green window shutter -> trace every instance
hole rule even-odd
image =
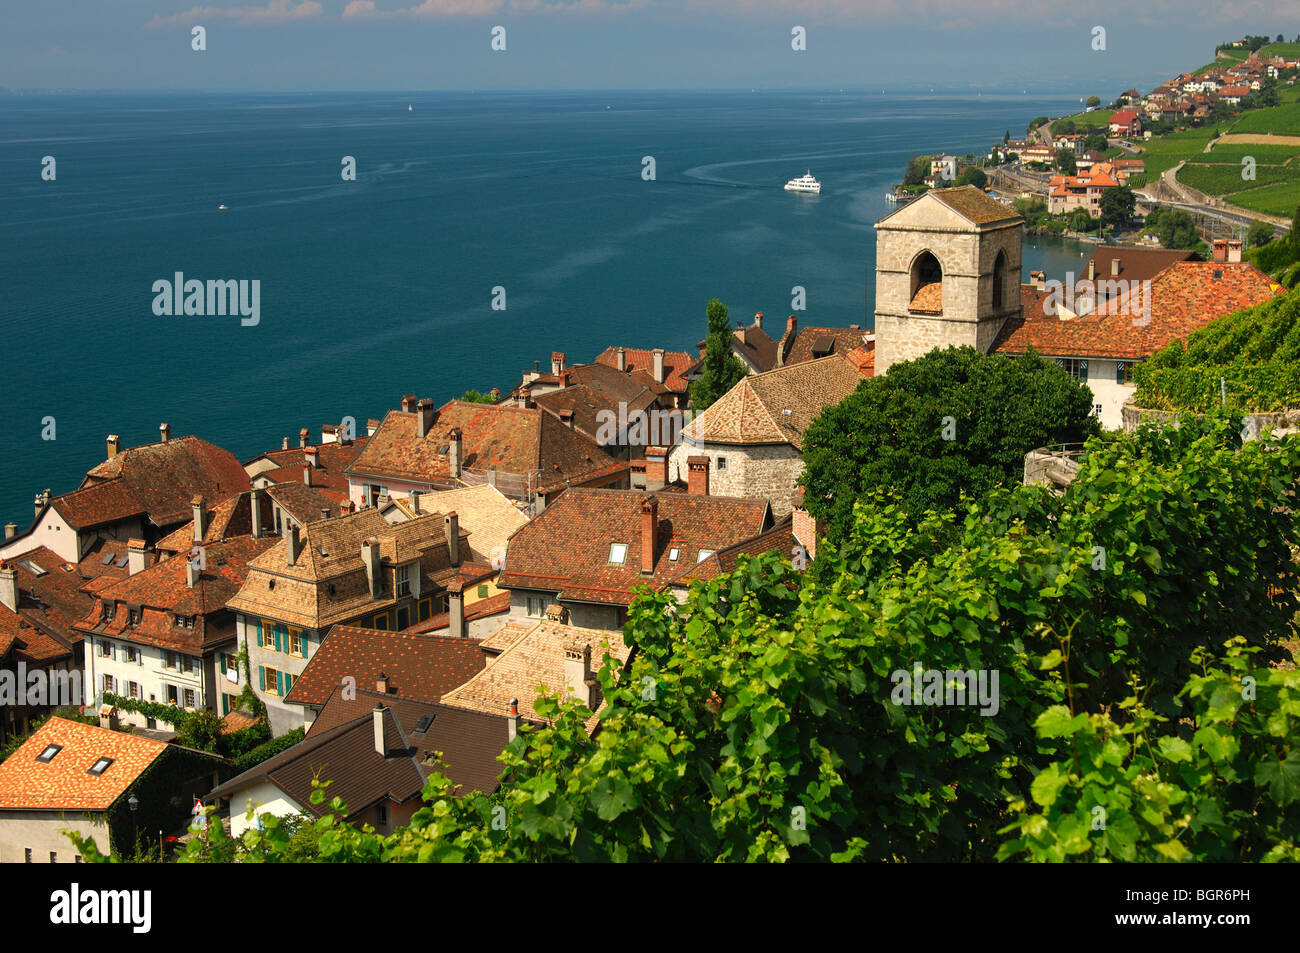
[[[1079,378],[1080,382],[1086,382],[1088,379],[1088,363],[1086,359],[1079,360]]]
[[[262,691],[265,691],[266,687],[265,666],[258,666],[259,680],[259,686]]]
[[[277,691],[280,696],[283,697],[285,693],[285,674],[281,671],[277,671],[276,675],[277,687]]]
[[[301,654],[304,659],[308,659],[308,641],[306,632],[304,631],[300,636]]]
[[[1125,375],[1126,367],[1125,362],[1119,361],[1116,365],[1116,384],[1125,384]]]

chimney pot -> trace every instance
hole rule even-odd
[[[385,736],[385,713],[387,709],[381,704],[377,704],[372,714],[373,734],[376,753],[386,757],[387,751]]]
[[[1089,259],[1087,267],[1087,277],[1089,281],[1095,280],[1095,273],[1096,269],[1095,264],[1095,259]]]
[[[299,434],[299,447],[304,449],[308,446],[309,432],[308,428],[301,428]]]
[[[551,356],[552,368],[552,373],[558,377],[565,369],[566,365],[566,355],[562,352],[553,352]]]
[[[201,575],[194,558],[186,558],[186,581],[187,587],[193,589],[198,583]]]
[[[667,484],[668,451],[666,447],[648,446],[645,450],[645,470],[646,490],[651,492],[662,489]]]
[[[416,395],[412,394],[408,394],[403,396],[401,404],[403,412],[411,413],[416,410],[417,400]]]
[[[286,450],[290,449],[290,440],[289,436],[284,436],[282,439],[282,444],[281,449]]]
[[[761,330],[762,328],[763,313],[760,311],[755,314],[753,325],[756,328]]]
[[[13,522],[5,523],[5,539],[8,540],[14,538],[17,534],[19,525]]]
[[[261,538],[263,534],[263,528],[261,508],[261,492],[260,488],[253,488],[250,492],[250,511],[252,532],[253,538]]]
[[[145,541],[141,539],[129,539],[128,544],[128,573],[133,576],[147,568],[151,562],[149,553]]]
[[[1121,271],[1121,259],[1117,258],[1112,258],[1111,263],[1111,276],[1118,276]]]
[[[159,430],[160,432],[160,442],[165,443],[169,442],[170,432],[170,425],[164,422],[160,424]]]
[[[520,390],[520,399],[524,408],[532,408],[533,406],[531,389],[526,387]]]
[[[468,638],[468,631],[464,609],[463,588],[463,582],[458,578],[450,581],[447,586],[449,621],[449,636],[459,638]]]
[[[120,436],[113,434],[109,434],[106,439],[107,449],[107,459],[111,459],[119,453],[121,448]]]
[[[304,449],[304,458],[308,466],[315,468],[319,468],[319,456],[318,449],[314,446],[309,446]]]
[[[376,678],[375,690],[379,693],[384,694],[389,694],[389,678],[386,673],[380,672]]]
[[[657,544],[657,531],[658,527],[657,510],[657,497],[648,494],[643,499],[641,505],[642,518],[641,547],[641,572],[648,575],[654,572]]]
[[[0,603],[7,607],[11,612],[18,612],[19,592],[17,578],[17,570],[13,565],[6,562],[0,562]]]
[[[1213,261],[1219,263],[1224,263],[1227,259],[1227,242],[1223,239],[1215,239],[1213,242]]]
[[[459,479],[461,475],[463,455],[462,433],[459,427],[453,427],[449,433],[449,443],[448,447],[449,461],[449,475],[454,479]]]
[[[1227,243],[1227,263],[1238,263],[1242,261],[1242,242],[1238,239],[1230,239]]]
[[[195,495],[191,501],[193,520],[193,542],[196,544],[202,541],[205,535],[208,524],[204,500],[202,495]]]
[[[420,514],[420,499],[422,495],[421,491],[417,490],[412,490],[409,495],[410,505],[413,513]]]
[[[379,543],[378,539],[372,537],[362,543],[361,552],[361,557],[365,570],[369,589],[372,599],[379,599],[383,592],[383,581]]]
[[[626,349],[622,346],[618,346],[616,354],[616,369],[624,373],[626,370]]]
[[[508,740],[513,741],[517,734],[518,724],[519,719],[518,712],[518,698],[511,698],[507,705],[507,716]]]
[[[434,425],[436,415],[432,400],[424,399],[418,402],[416,406],[417,414],[417,434],[420,439],[426,438]]]
[[[591,646],[581,639],[574,639],[563,644],[564,662],[564,679],[571,695],[590,708],[592,703],[590,679],[591,675],[590,664]]]
[[[305,486],[310,487],[312,486],[312,468],[308,465],[304,465],[303,470],[303,482]]]
[[[665,375],[664,361],[665,357],[665,350],[656,348],[653,352],[653,375],[656,382],[663,384]]]

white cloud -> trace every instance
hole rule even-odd
[[[323,14],[322,4],[315,0],[270,0],[266,7],[252,5],[235,7],[195,6],[188,11],[165,16],[157,14],[146,26],[152,28],[175,26],[190,26],[205,20],[230,20],[239,25],[269,25],[317,18]]]
[[[443,19],[484,17],[505,14],[589,14],[616,13],[647,8],[648,0],[423,0],[417,5],[387,10],[378,9],[375,0],[349,0],[342,13],[342,18],[349,20],[410,18],[415,19]]]

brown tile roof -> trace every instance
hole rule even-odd
[[[341,797],[347,805],[350,818],[361,814],[378,802],[389,799],[402,804],[418,797],[426,779],[415,757],[416,751],[400,728],[395,708],[389,705],[383,715],[387,752],[381,755],[376,749],[372,714],[367,713],[303,741],[212,790],[203,800],[210,802],[232,796],[232,809],[243,807],[237,800],[240,790],[252,783],[269,780],[303,808],[320,817],[329,813],[328,803],[312,804],[311,799],[314,779],[333,782],[328,789],[329,798]]]
[[[875,342],[871,341],[864,345],[853,349],[845,355],[846,361],[857,370],[862,377],[873,377],[875,361]]]
[[[87,578],[123,578],[129,574],[129,567],[124,561],[127,555],[127,540],[108,539],[98,538],[77,564],[79,574]]]
[[[190,501],[196,494],[215,500],[224,499],[249,488],[249,478],[236,458],[228,452],[196,437],[189,436],[123,450],[90,470],[78,491],[55,498],[50,502],[68,523],[77,528],[86,528],[123,519],[143,513],[158,527],[170,526],[190,517]]]
[[[543,722],[534,707],[540,685],[548,694],[570,689],[565,677],[564,647],[574,642],[586,643],[590,648],[590,667],[593,677],[602,668],[606,652],[616,659],[615,669],[622,670],[632,652],[624,642],[621,633],[577,627],[544,619],[522,632],[484,669],[472,679],[441,697],[444,705],[488,713],[504,712],[511,699],[518,699],[519,717],[536,722]],[[586,722],[589,733],[594,730],[605,701],[598,682],[592,688],[592,715]]]
[[[476,601],[465,608],[464,613],[466,622],[508,612],[510,607],[510,593],[504,592]],[[438,634],[438,630],[447,629],[450,624],[450,612],[445,612],[432,616],[423,622],[419,622],[407,628],[402,632]]]
[[[258,725],[259,719],[239,711],[231,711],[221,718],[221,734],[233,734]]]
[[[255,539],[245,536],[204,544],[206,564],[193,588],[188,585],[188,557],[176,556],[158,563],[98,591],[98,601],[74,626],[81,633],[108,636],[199,655],[204,649],[234,637],[233,618],[224,609],[245,582],[251,562],[275,543],[274,538]],[[176,617],[195,617],[192,628],[176,625]],[[139,624],[130,624],[131,607],[141,608]],[[112,605],[112,615],[105,621],[102,606]]]
[[[669,387],[654,380],[650,372],[642,371],[619,372],[614,364],[594,363],[577,365],[567,369],[568,379],[574,385],[582,384],[605,396],[611,403],[626,402],[630,408],[643,409],[651,405],[657,398],[673,392]]]
[[[1050,292],[1021,285],[1022,315],[1008,320],[991,349],[998,353],[1021,354],[1031,346],[1044,355],[1128,359],[1143,359],[1175,339],[1181,339],[1215,318],[1261,302],[1285,291],[1249,263],[1178,262],[1162,271],[1151,283],[1151,321],[1144,325],[1134,325],[1144,317],[1121,312],[1130,305],[1125,297],[1118,298],[1105,305],[1106,313],[1067,318],[1043,313]]]
[[[137,735],[114,731],[53,716],[0,765],[0,810],[103,811],[113,804],[130,786],[167,748],[167,744]],[[112,758],[113,762],[98,776],[87,772],[100,758]],[[47,764],[36,759],[50,745],[63,747]]]
[[[207,511],[207,524],[201,542],[208,543],[239,536],[250,536],[252,531],[251,496],[251,490],[229,498],[209,507]],[[191,514],[191,519],[155,544],[155,549],[165,552],[190,554],[193,543],[193,519]],[[264,490],[259,495],[263,532],[268,532],[273,525],[273,511],[267,494]]]
[[[316,488],[307,486],[301,482],[287,482],[273,484],[265,489],[265,494],[294,519],[303,524],[339,516],[341,511],[339,503]],[[324,515],[327,510],[328,516]]]
[[[373,688],[380,673],[388,675],[390,692],[405,697],[432,701],[469,679],[484,666],[484,657],[475,640],[406,632],[396,632],[339,625],[331,630],[286,697],[286,701],[298,704],[323,705],[345,676],[356,678],[358,688]]]
[[[59,556],[47,548],[41,547],[4,561],[16,569],[19,594],[17,613],[0,604],[0,658],[13,651],[15,658],[32,662],[41,662],[72,657],[83,636],[73,627],[95,601],[81,589],[87,580]]]
[[[664,384],[672,393],[685,394],[689,385],[682,375],[697,362],[697,358],[684,352],[666,351],[664,357]],[[624,348],[626,372],[643,371],[653,379],[654,362],[652,349]],[[595,358],[595,362],[617,368],[617,346],[612,346],[607,348]]]
[[[932,314],[942,314],[942,282],[930,282],[919,286],[908,305],[908,311]]]
[[[1196,251],[1158,248],[1142,248],[1106,245],[1099,246],[1090,260],[1094,264],[1096,278],[1102,280],[1121,278],[1127,281],[1140,281],[1153,279],[1168,267],[1180,261],[1195,260]],[[1086,277],[1088,272],[1086,263],[1076,278],[1076,287],[1090,284]],[[1113,272],[1113,262],[1116,258],[1120,261],[1119,273]]]
[[[495,550],[503,550],[509,537],[530,520],[503,494],[489,483],[476,486],[421,494],[420,509],[422,514],[431,512],[456,513],[461,529],[469,532],[473,559],[489,563]],[[409,497],[392,501],[408,518],[414,515]]]
[[[804,431],[826,406],[837,404],[855,390],[862,377],[842,356],[832,356],[782,367],[762,374],[747,376],[683,429],[683,438],[693,443],[754,444],[790,444],[801,450]]]
[[[930,190],[924,195],[932,197],[976,225],[990,225],[1017,220],[1021,217],[1012,209],[991,198],[981,190],[971,185],[967,185],[951,188]]]
[[[844,355],[856,348],[862,347],[869,332],[858,328],[839,328],[805,327],[797,331],[784,362],[785,366],[809,361],[832,354]]]
[[[318,464],[312,471],[313,488],[329,495],[337,501],[345,500],[349,491],[349,482],[345,471],[362,451],[370,437],[360,436],[349,443],[328,443],[314,446]],[[257,472],[254,478],[275,483],[302,483],[303,469],[307,465],[305,448],[292,447],[286,450],[270,451],[244,463],[246,471],[257,468],[260,461],[273,463],[274,467]]]
[[[434,423],[424,440],[418,437],[417,413],[392,410],[347,472],[358,479],[371,476],[453,486],[448,460],[449,432],[458,427],[462,434],[462,467],[475,471],[493,470],[520,476],[533,475],[535,488],[539,482],[543,490],[564,486],[567,479],[577,483],[625,466],[599,448],[592,439],[569,429],[555,417],[541,409],[451,401],[436,411]]]
[[[744,354],[753,365],[761,372],[772,369],[777,363],[777,343],[761,328],[752,324],[733,332],[733,348]]]
[[[736,569],[740,555],[756,556],[774,551],[786,559],[791,558],[793,548],[798,544],[793,533],[792,520],[786,519],[781,523],[755,536],[726,548],[688,568],[671,582],[675,586],[688,586],[695,580],[707,581],[732,572]]]
[[[287,566],[288,538],[275,539],[270,548],[250,562],[246,583],[227,605],[234,610],[318,630],[333,624],[385,609],[395,603],[394,585],[395,565],[420,558],[421,592],[438,592],[458,571],[449,565],[443,516],[437,512],[404,523],[390,524],[373,508],[336,518],[309,523],[300,532],[300,552],[293,566]],[[371,597],[361,556],[361,544],[371,537],[378,539],[385,583],[380,599]],[[460,530],[461,546],[468,550],[468,532]]]
[[[678,574],[682,566],[694,564],[702,550],[719,550],[764,530],[770,518],[766,500],[623,490],[572,489],[565,492],[540,515],[511,538],[499,584],[505,588],[522,588],[558,591],[561,599],[629,606],[633,588],[645,584],[657,589]],[[642,501],[656,499],[658,519],[654,574],[641,575]],[[626,543],[627,551],[622,565],[609,564],[611,543]],[[676,549],[677,560],[670,559]]]

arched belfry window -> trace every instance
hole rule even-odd
[[[942,312],[942,269],[936,257],[930,251],[924,251],[914,260],[911,270],[911,295],[908,311],[937,314]]]
[[[1004,292],[1006,281],[1006,257],[1004,252],[999,250],[995,260],[993,272],[992,307],[994,311],[1003,309],[1005,299]]]

